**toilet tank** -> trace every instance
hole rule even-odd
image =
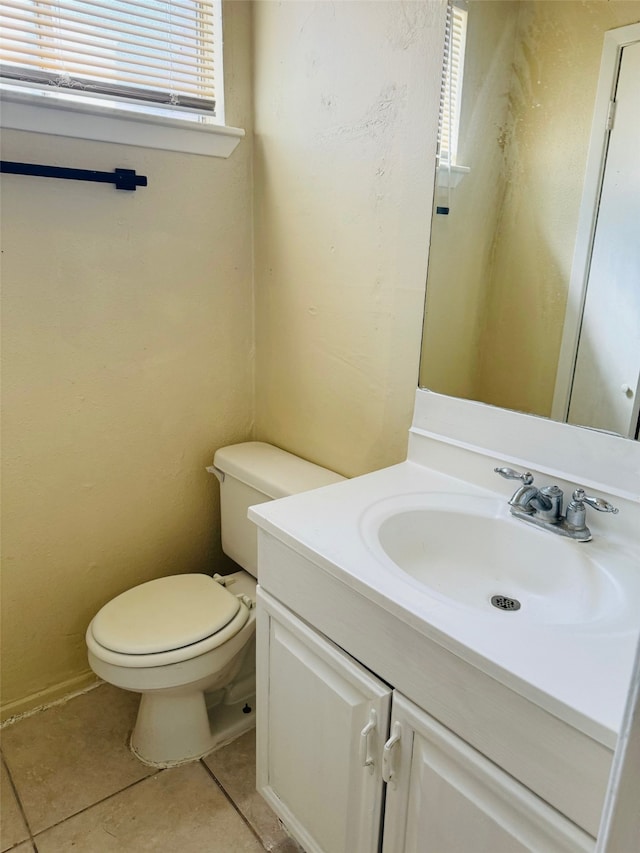
[[[221,481],[221,530],[223,551],[232,559],[257,578],[257,528],[246,516],[249,506],[343,481],[344,477],[269,444],[261,442],[247,442],[218,449],[215,454],[213,471]]]

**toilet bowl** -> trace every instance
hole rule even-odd
[[[255,580],[245,572],[237,572],[224,579],[228,589],[205,574],[186,574],[157,579],[133,588],[109,602],[90,623],[86,636],[89,664],[98,676],[115,686],[142,694],[137,720],[130,741],[131,750],[144,762],[156,766],[169,766],[204,755],[220,743],[241,733],[253,724],[240,708],[233,726],[212,730],[207,694],[231,683],[241,668],[255,631]],[[194,610],[200,611],[192,621],[189,614]],[[210,610],[211,618],[207,623],[206,608]],[[233,587],[241,598],[230,592]]]
[[[95,615],[86,632],[89,665],[101,679],[118,687],[142,694],[130,745],[133,752],[147,765],[166,767],[197,759],[255,726],[255,598],[257,567],[257,540],[255,528],[247,519],[248,506],[343,480],[341,476],[262,442],[250,442],[218,450],[211,468],[221,482],[221,522],[223,550],[244,568],[224,577],[201,574],[179,574],[153,580],[129,589],[110,601]]]

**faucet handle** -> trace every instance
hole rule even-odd
[[[606,512],[616,514],[620,511],[610,503],[604,499],[596,497],[587,496],[585,492],[582,488],[577,488],[572,494],[573,501],[580,503],[585,503],[600,512]]]
[[[518,480],[522,481],[525,486],[532,484],[534,479],[533,475],[529,472],[520,473],[511,468],[505,467],[496,467],[493,471],[507,479]]]

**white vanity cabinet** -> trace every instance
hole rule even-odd
[[[391,689],[339,649],[299,620],[267,595],[260,594],[257,624],[258,670],[257,696],[260,710],[258,721],[258,788],[268,802],[309,853],[377,853],[382,810],[383,785],[380,769],[380,757],[389,724]]]
[[[522,853],[529,850],[538,853],[564,853],[593,850],[594,841],[523,786],[399,693],[394,692],[390,736],[383,759],[388,767],[384,774],[387,779],[384,829],[382,839],[382,853]]]
[[[434,853],[517,853],[523,851],[554,853],[593,850],[594,840],[513,778],[260,589],[258,601],[258,789],[308,853]]]

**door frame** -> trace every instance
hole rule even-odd
[[[610,104],[615,94],[623,48],[640,40],[640,22],[610,30],[605,33],[594,111],[576,239],[568,290],[565,317],[551,415],[552,419],[566,422],[568,414],[583,313],[590,271],[591,259],[598,217],[599,202],[606,163],[610,131],[608,127]]]

